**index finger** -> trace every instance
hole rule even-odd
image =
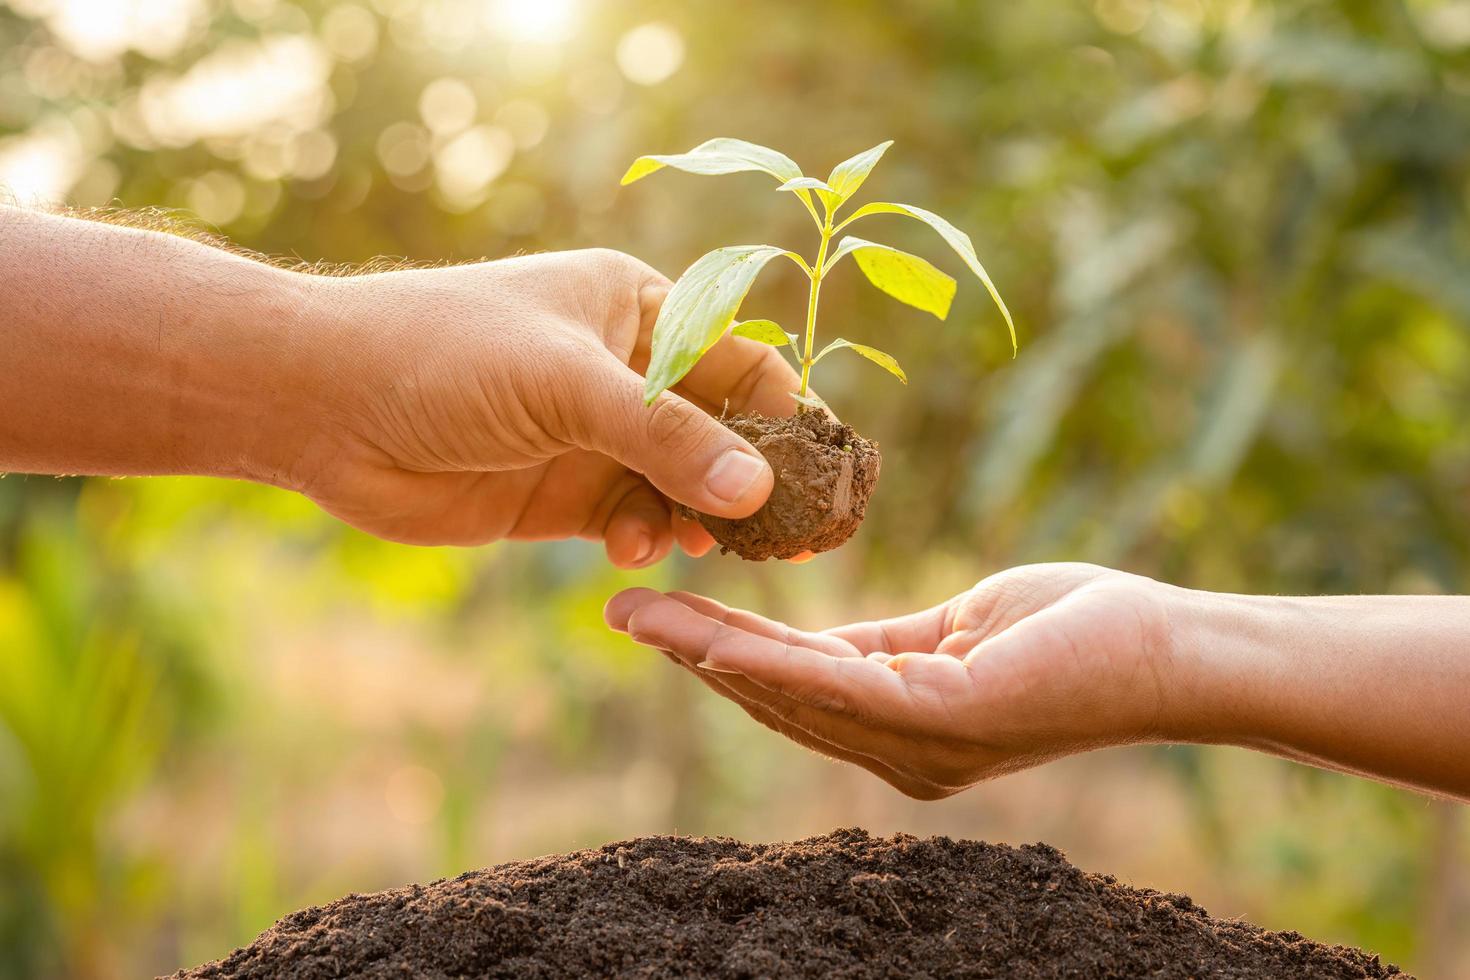
[[[713,414],[722,415],[727,404],[731,413],[754,412],[775,417],[785,417],[793,414],[798,404],[789,396],[800,389],[800,377],[775,347],[728,333],[706,352],[675,388],[681,394],[701,404]]]
[[[800,390],[800,377],[775,347],[726,332],[696,363],[688,373],[674,388],[677,393],[715,415],[723,415],[727,406],[733,412],[758,412],[767,416],[782,417],[794,414],[797,405],[789,395]],[[660,309],[672,286],[668,280],[656,274],[640,288],[638,296],[640,311],[638,336],[628,359],[629,365],[641,373],[646,373],[651,347],[653,329]]]
[[[861,717],[896,717],[908,711],[905,683],[899,674],[876,662],[857,657],[837,657],[787,641],[778,640],[717,621],[672,598],[647,599],[627,619],[629,634],[638,642],[671,650],[682,658],[713,669],[735,671],[760,686],[821,710]]]
[[[829,634],[805,632],[746,610],[729,607],[711,598],[681,591],[667,592],[667,597],[680,602],[706,617],[744,631],[781,642],[798,644],[831,656],[850,657],[860,655],[851,645]]]

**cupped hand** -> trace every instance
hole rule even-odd
[[[754,513],[770,493],[774,477],[762,456],[713,417],[726,410],[790,415],[799,378],[772,347],[729,335],[716,344],[677,388],[645,407],[642,388],[652,326],[669,284],[664,277],[634,258],[604,249],[535,255],[480,264],[313,281],[311,320],[319,346],[322,420],[302,436],[280,481],[304,492],[331,513],[377,536],[410,543],[475,545],[497,539],[601,538],[612,561],[623,567],[642,567],[667,555],[676,539],[691,555],[706,552],[713,542],[697,523],[673,517],[670,500],[722,517]]]
[[[1183,682],[1173,656],[1165,586],[1142,577],[1084,564],[1040,564],[999,572],[939,606],[899,618],[808,633],[696,595],[635,589],[619,593],[606,606],[608,625],[660,650],[763,724],[810,748],[866,768],[908,795],[923,799],[944,798],[990,777],[1029,767],[1064,755],[1103,746],[1170,737]]]

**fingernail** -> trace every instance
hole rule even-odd
[[[763,461],[740,449],[731,449],[718,459],[706,476],[706,486],[711,494],[728,503],[734,503],[742,499],[757,480],[761,478],[766,465]]]
[[[654,551],[654,543],[651,535],[645,530],[639,530],[637,537],[637,549],[633,564],[641,566],[648,562]]]
[[[696,664],[700,669],[723,674],[740,674],[740,671],[727,667],[715,664],[709,661],[703,661]]]

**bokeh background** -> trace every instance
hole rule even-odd
[[[625,584],[694,588],[811,627],[926,605],[1014,562],[1084,558],[1210,589],[1268,592],[1467,592],[1470,575],[1470,6],[1466,0],[1048,0],[976,2],[589,0],[0,0],[0,182],[19,200],[167,208],[246,247],[311,261],[356,262],[383,254],[439,262],[593,245],[631,250],[672,275],[712,246],[761,240],[812,250],[808,217],[762,175],[700,178],[670,172],[620,191],[617,178],[638,153],[681,151],[710,136],[738,136],[781,148],[814,173],[885,138],[898,141],[862,193],[937,209],[968,230],[1019,320],[1022,353],[1012,361],[1002,322],[971,280],[945,325],[885,298],[847,271],[823,291],[824,329],[895,352],[913,380],[906,389],[858,358],[825,361],[819,383],[830,404],[885,447],[885,472],[867,524],[851,545],[802,567],[677,560],[635,575],[608,570],[595,543],[420,550],[371,541],[283,491],[204,480],[0,479],[0,976],[134,977],[217,958],[298,906],[501,861],[669,831],[784,840],[843,826],[1058,844],[1082,867],[1194,896],[1213,912],[1370,948],[1427,977],[1470,976],[1469,832],[1461,808],[1228,748],[1137,748],[1105,752],[999,780],[939,804],[912,803],[865,774],[805,755],[600,625],[603,599]],[[802,281],[770,271],[746,311],[792,322],[802,315]],[[869,230],[963,272],[932,232],[896,219]]]

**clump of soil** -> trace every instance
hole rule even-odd
[[[775,483],[771,496],[758,512],[744,519],[729,519],[703,514],[680,505],[680,512],[698,520],[721,546],[722,553],[733,551],[745,560],[787,559],[808,551],[815,553],[831,550],[846,542],[864,520],[866,506],[879,478],[880,456],[877,445],[823,412],[805,410],[790,418],[772,418],[753,413],[726,417],[722,422],[762,452],[774,471]]]
[[[1125,978],[1281,978],[1349,980],[1403,976],[1398,969],[1356,949],[1321,945],[1292,932],[1270,932],[1240,921],[1214,919],[1188,898],[1127,887],[1104,875],[1081,872],[1047,844],[1012,847],[939,838],[874,838],[859,830],[844,830],[794,843],[753,845],[727,839],[652,837],[466,873],[457,878],[346,899],[286,916],[247,947],[222,960],[174,977],[216,978],[419,977],[843,977]]]

